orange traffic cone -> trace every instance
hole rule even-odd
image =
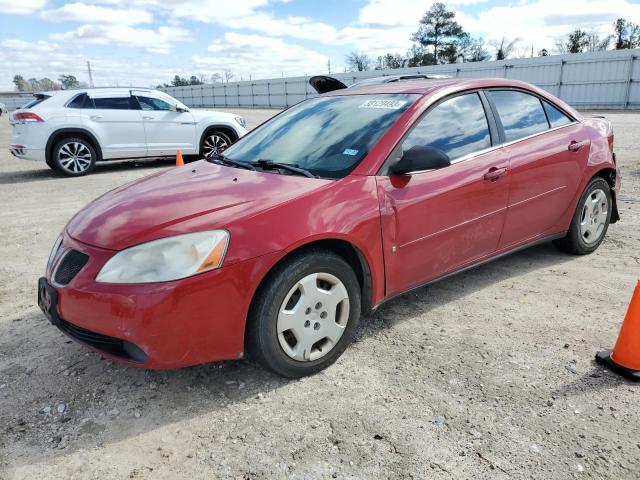
[[[176,159],[176,166],[183,166],[184,164],[184,162],[182,154],[180,149],[177,150]]]
[[[640,381],[640,281],[638,281],[628,309],[617,341],[613,351],[604,351],[596,353],[596,361],[632,380],[636,381]]]

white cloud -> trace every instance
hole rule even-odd
[[[161,26],[157,30],[137,28],[124,25],[104,25],[89,24],[83,25],[72,31],[63,33],[56,33],[49,35],[52,40],[64,43],[100,45],[111,45],[127,47],[141,48],[151,53],[157,53],[164,54],[169,53],[176,42],[184,42],[192,39],[191,33],[187,29],[171,26]]]
[[[485,38],[497,40],[505,36],[511,39],[521,38],[521,44],[533,46],[535,51],[542,48],[553,49],[556,38],[564,36],[576,28],[598,31],[602,34],[613,33],[612,23],[616,18],[623,17],[631,20],[640,18],[640,5],[626,0],[564,0],[560,10],[558,0],[538,0],[507,7],[493,7],[483,11],[476,17],[458,13],[459,22],[468,31],[479,34],[484,34]]]
[[[20,15],[33,13],[44,7],[48,0],[0,0],[0,14],[18,14]]]
[[[371,24],[391,26],[405,25],[406,26],[410,25],[416,28],[419,20],[431,6],[432,2],[426,2],[423,0],[370,0],[360,11],[358,21],[362,24]],[[448,7],[458,5],[465,5],[485,2],[489,0],[448,0],[446,3]]]
[[[247,80],[250,74],[254,79],[272,76],[277,73],[293,76],[314,73],[326,69],[327,56],[320,53],[286,41],[278,38],[270,38],[257,35],[247,35],[229,32],[225,34],[224,40],[215,42],[208,46],[208,51],[214,55],[206,56],[192,56],[195,71],[209,74],[229,70],[235,74],[237,79],[241,76]]]
[[[44,20],[55,21],[73,21],[88,24],[96,23],[120,25],[134,25],[144,23],[152,23],[153,17],[148,11],[136,8],[124,9],[117,9],[78,2],[76,3],[68,3],[59,8],[42,11],[41,16]]]

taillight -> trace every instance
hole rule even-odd
[[[44,122],[44,121],[41,117],[36,114],[32,112],[16,112],[13,114],[13,118],[15,121],[28,122]]]

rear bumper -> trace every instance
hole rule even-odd
[[[18,144],[14,144],[9,147],[10,153],[17,158],[35,161],[45,161],[45,149],[36,149],[30,148],[24,145]]]
[[[133,365],[151,369],[169,369],[221,360],[235,359],[243,357],[245,323],[250,303],[258,284],[279,255],[275,253],[230,265],[220,269],[178,281],[149,284],[123,285],[96,283],[95,277],[104,264],[115,252],[86,245],[72,239],[65,234],[63,248],[72,248],[89,255],[89,260],[79,273],[65,286],[56,285],[52,280],[52,272],[47,272],[46,278],[57,294],[58,312],[61,321],[58,327],[71,338],[108,357]]]

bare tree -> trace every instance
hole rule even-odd
[[[496,60],[504,60],[508,58],[513,52],[518,42],[522,41],[519,37],[513,40],[509,40],[509,39],[503,36],[500,42],[494,40],[489,43],[496,49]]]
[[[224,70],[223,75],[223,76],[225,83],[227,83],[236,76],[235,75],[235,74],[229,70]]]
[[[352,51],[345,58],[347,65],[350,71],[366,71],[370,69],[372,63],[370,57],[364,53],[360,52]]]
[[[210,78],[211,83],[215,83],[219,82],[222,78],[222,77],[219,73],[215,73],[211,75]]]

